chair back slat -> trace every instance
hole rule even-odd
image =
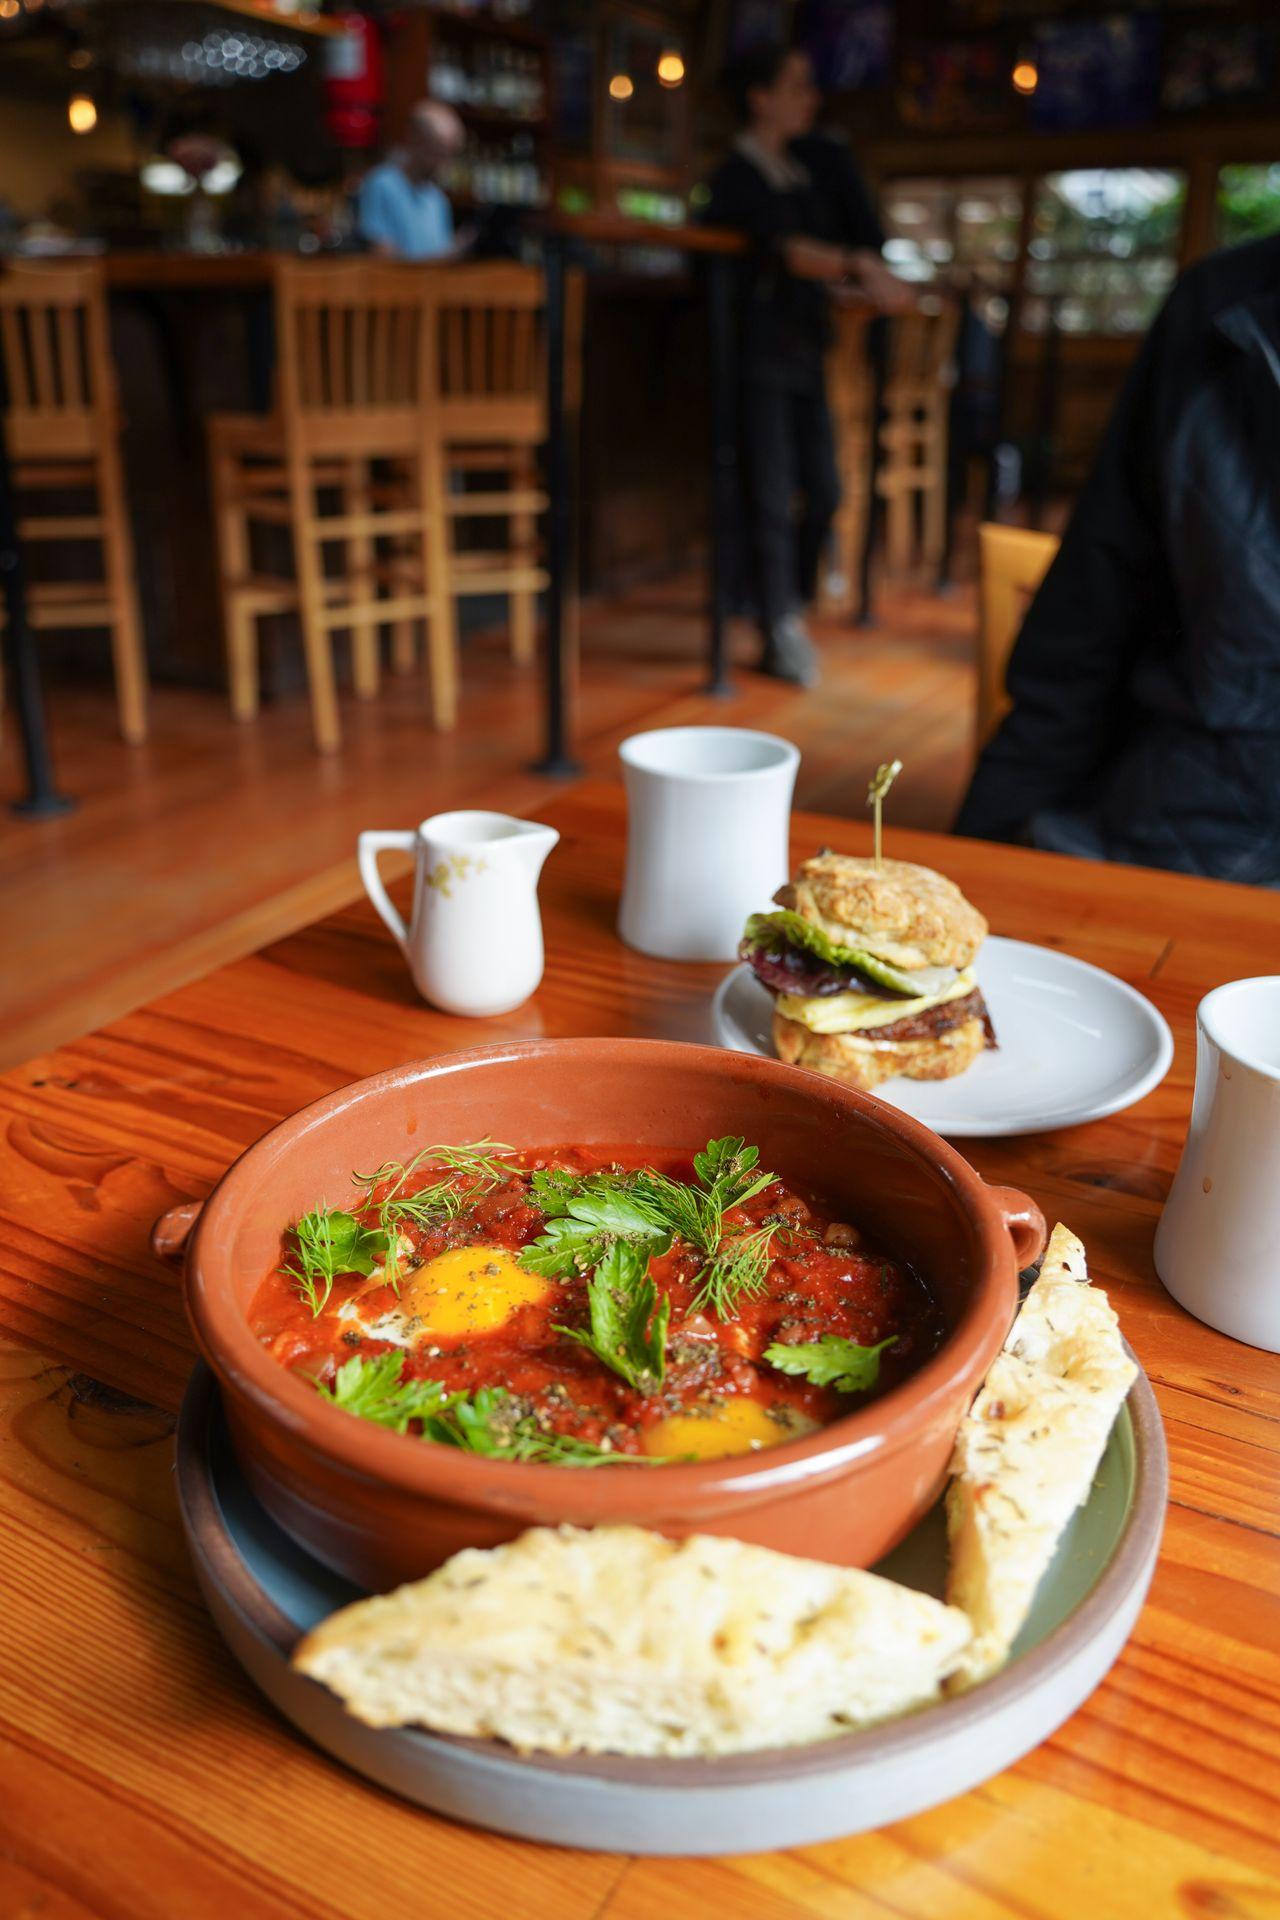
[[[94,416],[114,419],[116,395],[108,342],[105,285],[99,263],[49,266],[12,263],[0,278],[0,359],[15,442],[34,446],[42,435],[91,434]]]
[[[442,402],[541,402],[544,396],[543,331],[545,284],[540,270],[512,263],[440,266],[430,272],[432,303],[437,316],[437,375]]]
[[[282,262],[276,268],[276,319],[280,358],[280,396],[284,424],[305,422],[309,431],[357,429],[374,415],[384,419],[421,412],[429,402],[421,317],[427,293],[421,269],[360,261],[336,265]]]

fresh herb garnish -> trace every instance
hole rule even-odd
[[[532,1192],[548,1221],[542,1235],[520,1251],[520,1265],[545,1277],[565,1279],[595,1270],[618,1242],[627,1241],[646,1253],[646,1257],[668,1251],[671,1234],[651,1208],[644,1205],[624,1177],[605,1173],[578,1176],[565,1169],[539,1170],[532,1175]]]
[[[282,1269],[316,1317],[328,1302],[335,1279],[345,1273],[371,1274],[376,1260],[388,1258],[392,1236],[384,1230],[366,1228],[353,1214],[320,1206],[302,1217],[292,1229],[299,1265],[286,1264]]]
[[[648,1253],[620,1240],[614,1244],[596,1268],[588,1285],[590,1330],[557,1326],[555,1330],[581,1344],[637,1391],[648,1394],[661,1384],[665,1374],[665,1345],[671,1306],[667,1295],[660,1296],[648,1272]]]
[[[763,1359],[781,1372],[804,1377],[817,1386],[834,1388],[843,1394],[864,1391],[877,1384],[881,1351],[893,1344],[894,1335],[873,1346],[863,1346],[835,1334],[824,1334],[816,1343],[791,1345],[774,1343],[765,1350]]]
[[[473,1395],[453,1395],[446,1411],[426,1422],[425,1437],[487,1457],[527,1462],[584,1466],[643,1463],[635,1456],[622,1455],[574,1436],[542,1428],[532,1414],[516,1412],[510,1396],[502,1386],[478,1389]]]
[[[398,1228],[406,1222],[425,1228],[441,1227],[456,1218],[475,1200],[505,1183],[515,1171],[503,1157],[514,1149],[487,1139],[461,1146],[433,1145],[422,1149],[408,1162],[388,1161],[369,1174],[352,1174],[354,1184],[365,1189],[366,1205],[380,1186],[390,1183],[376,1205],[379,1227],[387,1237],[387,1279],[399,1291]],[[445,1173],[447,1177],[406,1193],[407,1183],[424,1164]]]
[[[700,1274],[695,1307],[710,1310],[723,1320],[729,1317],[739,1301],[745,1297],[757,1296],[765,1290],[771,1261],[771,1245],[778,1226],[775,1222],[768,1222],[759,1228],[738,1238],[725,1240]]]
[[[347,1412],[403,1434],[414,1419],[422,1423],[423,1439],[493,1458],[569,1465],[646,1464],[634,1456],[622,1455],[579,1438],[542,1429],[532,1414],[518,1412],[510,1395],[502,1387],[482,1388],[473,1393],[447,1393],[440,1383],[431,1379],[401,1378],[402,1356],[396,1352],[373,1356],[354,1355],[338,1371],[331,1386],[317,1383],[322,1398]]]
[[[578,1175],[567,1169],[538,1170],[532,1177],[532,1191],[548,1220],[544,1233],[521,1252],[520,1264],[544,1276],[564,1278],[596,1270],[614,1245],[626,1245],[648,1258],[665,1252],[677,1237],[702,1258],[698,1303],[727,1318],[740,1295],[761,1290],[768,1273],[768,1236],[759,1233],[725,1241],[725,1213],[759,1195],[776,1177],[758,1168],[759,1150],[734,1136],[711,1141],[694,1157],[694,1182],[681,1181],[649,1169]]]
[[[350,1413],[405,1434],[411,1420],[425,1420],[437,1412],[447,1397],[441,1384],[430,1379],[401,1378],[402,1356],[394,1351],[373,1356],[354,1355],[338,1369],[331,1387],[319,1382],[318,1389],[324,1399]]]

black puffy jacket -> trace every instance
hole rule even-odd
[[[1007,672],[1014,705],[981,758],[955,826],[960,833],[1255,883],[1280,885],[1280,235],[1208,258],[1187,271],[1168,298],[1131,372],[1058,554],[1027,615]]]

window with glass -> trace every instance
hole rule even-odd
[[[989,326],[999,332],[1006,322],[1018,255],[1022,202],[1018,181],[1007,177],[976,176],[956,178],[900,178],[888,182],[882,196],[882,216],[887,236],[885,258],[899,276],[918,283],[959,276],[972,285],[977,304]]]
[[[1175,278],[1186,189],[1186,175],[1178,170],[1135,168],[1078,169],[1044,176],[1036,183],[1025,277],[1021,324],[1031,332],[1045,332],[1051,324],[1065,334],[1129,336],[1145,332]]]
[[[1266,164],[1232,164],[1220,168],[1217,184],[1217,237],[1220,245],[1231,246],[1280,231],[1280,163]]]

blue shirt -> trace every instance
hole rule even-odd
[[[413,183],[394,161],[387,160],[367,174],[360,191],[358,211],[359,227],[363,238],[372,245],[387,247],[406,260],[427,260],[448,253],[453,244],[454,232],[451,205],[442,190],[431,181]]]

